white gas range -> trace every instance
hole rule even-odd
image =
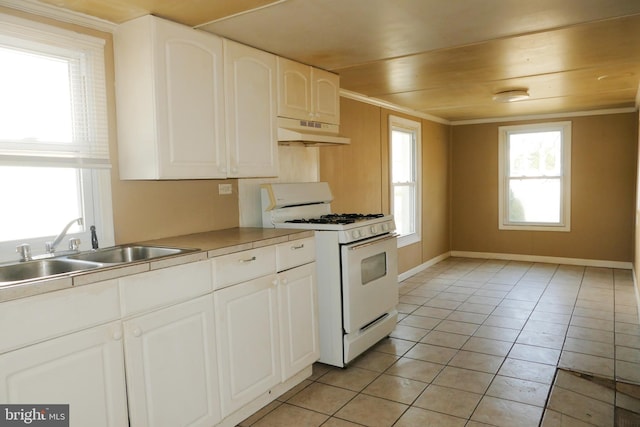
[[[343,367],[393,330],[397,320],[398,287],[397,276],[397,239],[394,233],[395,225],[392,216],[380,214],[332,214],[331,209],[332,194],[326,182],[314,183],[294,183],[264,184],[261,191],[263,227],[302,229],[315,230],[316,241],[321,362],[336,366]]]

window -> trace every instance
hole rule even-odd
[[[542,124],[510,126],[499,127],[499,165],[500,175],[499,198],[500,229],[515,230],[570,231],[570,174],[571,122],[558,122]]]
[[[391,209],[393,213],[396,225],[396,230],[399,235],[398,245],[403,246],[420,241],[420,144],[421,138],[420,134],[421,126],[419,122],[393,116],[389,116],[390,127],[391,189]]]
[[[105,80],[104,75],[104,41],[95,38],[6,15],[0,15],[0,118],[0,196],[3,206],[0,215],[0,260],[16,260],[15,246],[22,243],[31,243],[34,256],[44,252],[44,242],[52,240],[72,219],[83,217],[83,226],[75,225],[69,230],[68,237],[79,237],[82,241],[81,249],[90,249],[90,226],[95,225],[102,244],[113,244],[113,232],[111,208]],[[67,249],[67,241],[59,243],[58,250]]]

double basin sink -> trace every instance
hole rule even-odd
[[[135,245],[122,245],[113,247],[58,256],[47,258],[4,265],[0,265],[0,286],[19,281],[48,278],[52,276],[95,269],[103,267],[108,267],[116,265],[150,260],[197,251],[197,249],[185,249],[168,247]]]

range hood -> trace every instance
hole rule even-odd
[[[278,142],[283,145],[295,143],[300,143],[311,146],[334,145],[341,145],[350,144],[350,138],[339,135],[339,126],[337,125],[323,123],[310,121],[279,117],[278,120]]]

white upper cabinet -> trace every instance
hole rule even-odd
[[[151,16],[146,16],[121,24],[115,32],[115,54],[119,160],[120,178],[127,179],[223,178],[227,176],[225,150],[222,39],[214,35]]]
[[[279,57],[278,62],[278,116],[333,124],[339,124],[340,120],[339,83],[339,76],[332,73]]]
[[[228,152],[229,177],[256,177],[277,176],[278,172],[277,115],[277,92],[276,59],[275,55],[224,39],[225,102],[227,148]]]

